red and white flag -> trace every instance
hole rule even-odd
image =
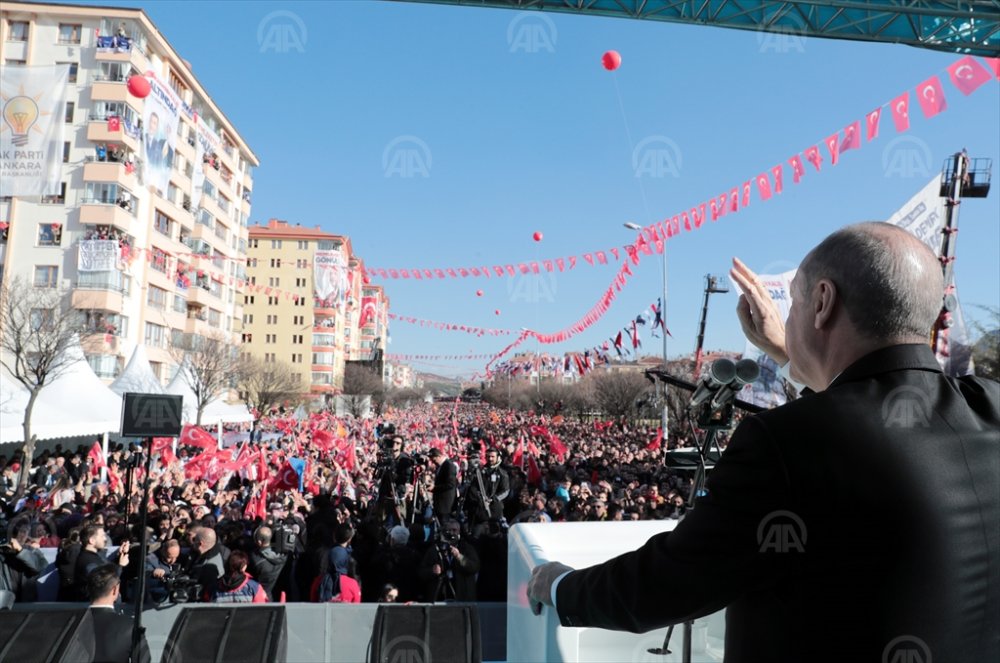
[[[856,121],[844,129],[844,136],[839,148],[841,152],[852,149],[859,149],[861,145],[860,130],[860,121]]]
[[[757,176],[756,180],[759,193],[760,199],[766,201],[771,197],[771,189],[769,177],[766,173],[762,173]]]
[[[826,146],[827,146],[831,156],[831,165],[837,165],[839,158],[839,132],[828,137],[825,141]]]
[[[909,127],[909,115],[908,111],[909,101],[909,92],[907,91],[894,99],[891,103],[892,114],[896,129],[900,133],[907,131]]]
[[[946,101],[939,77],[934,75],[922,83],[917,88],[917,95],[918,101],[925,117],[930,118],[946,110]]]
[[[880,119],[882,107],[878,107],[866,115],[867,142],[870,142],[877,138],[879,130]]]
[[[198,426],[188,424],[184,426],[180,437],[177,444],[184,446],[193,446],[205,449],[214,449],[218,447],[218,442],[214,437]]]
[[[1000,58],[984,58],[987,64],[993,71],[997,79],[1000,79]]]
[[[100,442],[95,442],[89,451],[87,457],[90,468],[90,473],[92,476],[96,476],[100,473],[100,469],[107,467],[106,461],[101,444]]]
[[[992,78],[989,72],[970,56],[966,56],[948,67],[949,75],[953,84],[965,95],[969,95]]]
[[[792,166],[793,183],[798,184],[805,172],[801,157],[797,153],[787,161]]]

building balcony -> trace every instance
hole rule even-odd
[[[81,336],[81,345],[86,355],[104,355],[108,354],[115,355],[120,352],[122,339],[115,333],[111,333],[100,331],[85,331]]]
[[[131,48],[125,52],[118,52],[114,50],[96,50],[94,55],[97,62],[109,62],[130,63],[138,72],[146,72],[150,67],[149,61],[144,53],[137,47],[133,44]]]
[[[99,182],[116,183],[125,188],[131,190],[136,188],[136,178],[134,174],[126,173],[125,164],[120,162],[107,162],[91,161],[84,164],[83,176],[85,182]]]
[[[312,372],[327,372],[332,373],[334,370],[334,366],[331,364],[312,364]]]
[[[125,82],[96,80],[91,84],[91,98],[96,101],[102,101],[125,102],[136,111],[138,117],[142,117],[143,100],[133,96],[129,93]]]
[[[203,337],[212,336],[220,331],[212,326],[207,322],[207,317],[203,320],[196,314],[189,312],[184,328],[185,333],[194,334]]]
[[[150,264],[147,273],[147,279],[150,284],[163,289],[169,292],[174,290],[175,286],[175,281],[173,275],[161,270]]]
[[[82,310],[101,310],[119,313],[123,311],[123,293],[120,286],[115,287],[113,279],[105,284],[85,285],[78,283],[72,292],[71,301],[73,307]]]
[[[133,234],[135,218],[130,212],[116,204],[99,202],[89,202],[85,200],[80,206],[80,223],[112,226],[129,234]]]
[[[193,284],[188,288],[187,295],[188,303],[200,306],[219,305],[221,300],[210,292],[199,286]]]
[[[87,132],[87,139],[91,141],[102,143],[119,143],[124,145],[135,153],[139,153],[140,145],[139,140],[130,136],[124,132],[124,124],[122,124],[122,128],[117,131],[108,131],[107,120],[93,120],[88,123]]]

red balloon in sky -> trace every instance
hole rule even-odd
[[[604,53],[602,57],[602,63],[605,69],[609,71],[613,71],[619,68],[621,64],[621,56],[617,51],[611,50]]]
[[[144,76],[138,75],[132,75],[127,82],[127,90],[134,96],[141,99],[147,97],[151,91],[151,84]]]
[[[537,231],[533,233],[533,237],[534,241],[539,242],[543,239],[543,234],[539,231]]]
[[[484,295],[483,290],[482,291],[481,289],[476,291],[476,295],[480,297]]]
[[[501,311],[498,309],[495,310],[495,315],[500,315]]]

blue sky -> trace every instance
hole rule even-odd
[[[942,76],[948,111],[927,121],[911,99],[912,128],[899,141],[886,109],[879,138],[818,173],[812,170],[794,187],[786,166],[786,191],[766,203],[755,198],[749,208],[668,244],[670,355],[689,353],[694,347],[705,273],[725,273],[734,254],[757,270],[788,270],[824,236],[850,221],[885,219],[939,171],[945,158],[963,147],[1000,165],[1000,86],[993,81],[966,98],[952,86],[944,69],[960,56],[913,48],[626,20],[406,3],[337,1],[297,3],[219,3],[155,2],[144,7],[262,160],[255,177],[252,221],[277,217],[351,236],[355,250],[371,267],[424,268],[492,265],[573,255],[626,243],[633,237],[623,222],[651,223],[690,207],[782,162],[934,74]],[[560,330],[587,312],[613,277],[613,268],[581,266],[539,281],[480,279],[385,282],[394,313],[485,327]],[[969,200],[962,206],[955,275],[968,316],[970,304],[1000,305],[1000,190],[985,200]],[[659,257],[646,258],[604,319],[569,343],[542,349],[559,352],[592,346],[612,335],[660,294]],[[497,352],[508,340],[443,332],[395,323],[389,352],[442,354]],[[712,298],[705,347],[738,349],[743,346],[732,293]],[[643,144],[668,148],[661,172],[651,172]],[[435,372],[479,371],[485,362],[436,362]],[[623,64],[614,75],[601,68],[600,55],[611,48],[621,52]]]

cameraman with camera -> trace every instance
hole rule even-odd
[[[306,551],[306,523],[299,513],[289,510],[285,504],[277,502],[270,505],[271,514],[264,524],[271,532],[270,549],[278,555],[284,556],[285,560],[277,574],[275,580],[267,590],[275,596],[285,592],[289,601],[301,601],[307,595],[306,590],[297,579],[298,575],[299,558]]]
[[[486,453],[486,467],[479,467],[478,454],[469,453],[469,482],[465,495],[465,506],[471,528],[472,537],[478,539],[487,534],[504,535],[507,529],[507,524],[504,518],[503,502],[510,493],[510,477],[501,465],[500,452],[492,447]]]
[[[157,551],[147,555],[145,566],[149,581],[148,590],[150,598],[156,603],[162,603],[170,598],[170,580],[179,574],[182,568],[180,561],[180,543],[175,539],[171,539],[162,543]]]
[[[476,602],[476,575],[480,568],[480,561],[475,549],[461,538],[461,526],[457,521],[450,519],[443,522],[440,527],[435,528],[436,534],[434,544],[425,553],[418,574],[425,586],[424,599],[429,602],[446,601],[451,600],[469,602]]]
[[[375,501],[376,519],[386,526],[405,524],[407,509],[405,501],[408,485],[413,481],[415,464],[413,458],[403,452],[404,438],[396,433],[393,424],[387,424],[382,427],[381,445],[376,468],[376,483],[378,487],[378,495]]]
[[[274,589],[285,566],[288,558],[285,554],[279,553],[271,547],[273,531],[268,526],[260,526],[254,534],[255,550],[250,554],[251,574],[262,586],[270,600],[274,601]]]

